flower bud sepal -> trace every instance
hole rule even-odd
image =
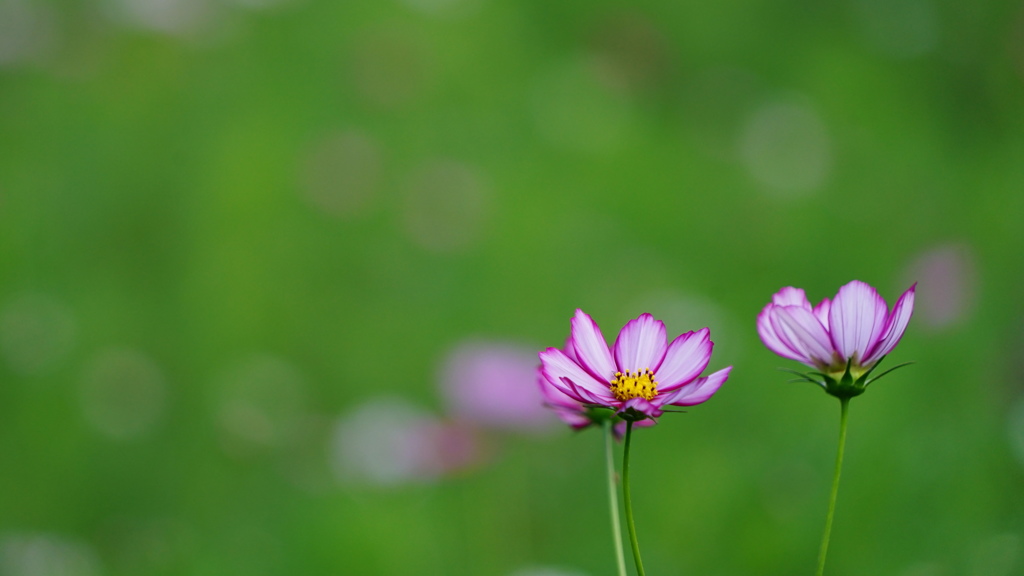
[[[819,385],[826,393],[841,399],[847,399],[858,396],[864,393],[870,384],[897,369],[913,363],[909,362],[900,364],[889,369],[875,377],[869,377],[886,357],[882,356],[867,371],[855,376],[853,372],[859,372],[859,366],[854,366],[852,359],[848,360],[842,373],[832,373],[812,372],[804,373],[782,368],[779,369],[796,375],[800,378],[790,381],[792,382],[807,381]]]
[[[589,404],[591,405],[583,405],[584,412],[584,416],[589,419],[592,424],[600,426],[607,422],[613,425],[619,421],[618,416],[614,410],[605,406]]]
[[[620,411],[616,414],[622,421],[634,423],[650,419],[654,419],[650,415],[641,411],[634,407],[628,407]]]

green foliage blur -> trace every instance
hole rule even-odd
[[[636,433],[633,458],[634,507],[649,575],[809,575],[814,567],[834,459],[839,402],[775,369],[800,367],[764,349],[754,329],[756,315],[779,287],[800,286],[815,303],[854,278],[875,285],[889,302],[917,280],[919,300],[910,328],[887,362],[917,361],[881,381],[851,403],[849,440],[827,571],[830,576],[1008,576],[1024,573],[1024,15],[1021,3],[917,0],[638,2],[519,0],[120,0],[88,1],[0,0],[0,575],[429,575],[614,574],[599,431],[554,426],[538,431],[461,427],[475,448],[470,462],[442,474],[380,482],[350,476],[337,446],[373,451],[377,435],[338,425],[369,401],[395,418],[453,419],[442,381],[446,355],[466,339],[514,343],[535,350],[564,344],[575,308],[591,313],[609,338],[642,311],[666,320],[670,337],[708,325],[716,345],[709,371],[733,364],[732,377],[714,398]]]

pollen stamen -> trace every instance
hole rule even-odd
[[[649,368],[642,371],[636,371],[616,372],[614,378],[610,384],[610,390],[617,400],[624,401],[636,398],[643,398],[649,401],[658,395],[657,386],[653,373]]]

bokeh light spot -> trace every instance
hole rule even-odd
[[[604,154],[619,150],[625,143],[634,115],[625,98],[611,90],[599,80],[597,72],[600,68],[592,60],[580,57],[559,63],[541,72],[536,81],[533,93],[533,106],[535,125],[540,134],[552,145],[569,151]]]
[[[165,379],[161,370],[149,356],[137,350],[115,348],[98,353],[87,365],[81,386],[81,399],[86,420],[97,430],[108,437],[118,440],[127,440],[146,434],[158,423],[165,410],[167,393]]]
[[[306,155],[302,172],[302,183],[305,197],[312,205],[330,215],[341,218],[349,218],[364,212],[376,195],[382,168],[382,154],[377,143],[364,134],[352,131],[335,135],[315,143]]]
[[[433,15],[452,15],[457,9],[462,8],[475,0],[401,0],[401,2],[410,8],[424,14]]]
[[[412,240],[427,250],[440,253],[465,251],[481,240],[486,232],[491,214],[492,194],[483,177],[476,168],[452,160],[435,160],[423,164],[414,171],[407,187],[403,216],[405,228]]]
[[[63,303],[44,295],[31,293],[18,296],[7,303],[0,314],[0,353],[13,370],[24,375],[36,375],[54,369],[73,347],[77,333],[76,323],[70,309]]]
[[[1024,394],[1013,402],[1010,408],[1007,418],[1007,430],[1011,446],[1019,464],[1024,469]]]
[[[169,517],[156,517],[120,516],[108,517],[102,526],[100,548],[106,552],[106,563],[110,565],[112,574],[157,574],[166,573],[167,567],[179,565],[190,550],[196,546],[194,528],[178,519]]]
[[[410,33],[398,30],[386,29],[364,35],[353,48],[351,59],[352,79],[359,94],[369,103],[386,108],[396,108],[407,104],[417,99],[427,87],[431,76],[430,62],[431,58],[428,49]]]
[[[271,356],[256,356],[229,369],[221,379],[219,387],[221,394],[218,417],[222,432],[222,445],[229,454],[235,456],[249,456],[274,450],[290,445],[300,436],[307,401],[305,381],[295,367],[285,360]]]
[[[175,36],[189,36],[209,26],[216,17],[216,6],[209,0],[108,0],[105,7],[112,19],[129,26]]]
[[[298,3],[302,0],[224,0],[245,9],[258,10],[266,10]]]
[[[988,538],[979,543],[974,553],[970,569],[967,573],[971,576],[1008,576],[1019,573],[1014,570],[1018,563],[1021,552],[1021,539],[1019,535],[1012,533],[1003,533]]]
[[[592,38],[593,65],[597,79],[607,87],[625,94],[634,94],[657,88],[666,82],[671,66],[669,43],[652,20],[640,12],[617,13],[604,20],[594,31]]]
[[[939,30],[939,21],[934,4],[929,0],[858,0],[853,4],[856,10],[858,23],[865,41],[875,50],[894,58],[912,58],[921,56],[933,51],[938,42]]]
[[[7,576],[96,576],[102,572],[96,552],[87,544],[54,534],[40,533],[10,533],[0,537],[0,574]]]
[[[28,0],[0,0],[0,68],[29,62],[45,54],[52,49],[55,39],[53,16],[47,5],[42,3]]]
[[[912,565],[900,573],[900,576],[948,576],[950,573],[943,565],[935,562],[921,562]]]
[[[977,283],[976,268],[972,252],[967,246],[959,244],[944,244],[929,248],[915,257],[908,267],[902,285],[908,286],[913,282],[918,282],[915,303],[915,312],[927,327],[938,329],[959,323],[973,309]]]
[[[736,135],[740,130],[743,119],[757,103],[757,96],[763,89],[761,80],[750,72],[742,69],[723,67],[712,67],[695,72],[692,80],[683,84],[680,99],[683,112],[684,129],[691,133],[694,143],[708,154],[722,161],[733,161],[736,150]]]
[[[390,486],[431,482],[445,474],[467,468],[480,458],[480,448],[471,430],[449,426],[428,412],[398,397],[384,397],[371,400],[357,407],[337,420],[334,430],[330,455],[332,468],[338,480],[344,483]]]
[[[765,103],[752,114],[742,131],[739,143],[740,157],[749,174],[771,194],[778,197],[804,197],[823,186],[832,167],[831,143],[824,123],[812,108],[794,99],[769,102]]]

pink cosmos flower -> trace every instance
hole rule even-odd
[[[708,365],[713,347],[707,328],[683,334],[667,345],[665,324],[646,313],[626,324],[620,332],[611,351],[597,324],[583,310],[577,310],[571,324],[570,353],[552,347],[540,353],[542,375],[550,385],[571,399],[587,407],[608,407],[624,419],[636,421],[660,417],[666,405],[688,406],[702,403],[710,398],[728,378],[731,366],[704,377],[698,377]]]
[[[833,395],[849,397],[862,393],[866,385],[882,376],[868,380],[867,376],[901,339],[913,312],[916,283],[902,294],[890,312],[886,302],[871,285],[855,280],[843,286],[832,301],[827,298],[812,308],[801,288],[786,287],[777,292],[758,317],[757,326],[759,335],[766,346],[780,356],[799,361],[819,371],[809,373],[820,378],[799,374],[805,379],[820,385]]]

